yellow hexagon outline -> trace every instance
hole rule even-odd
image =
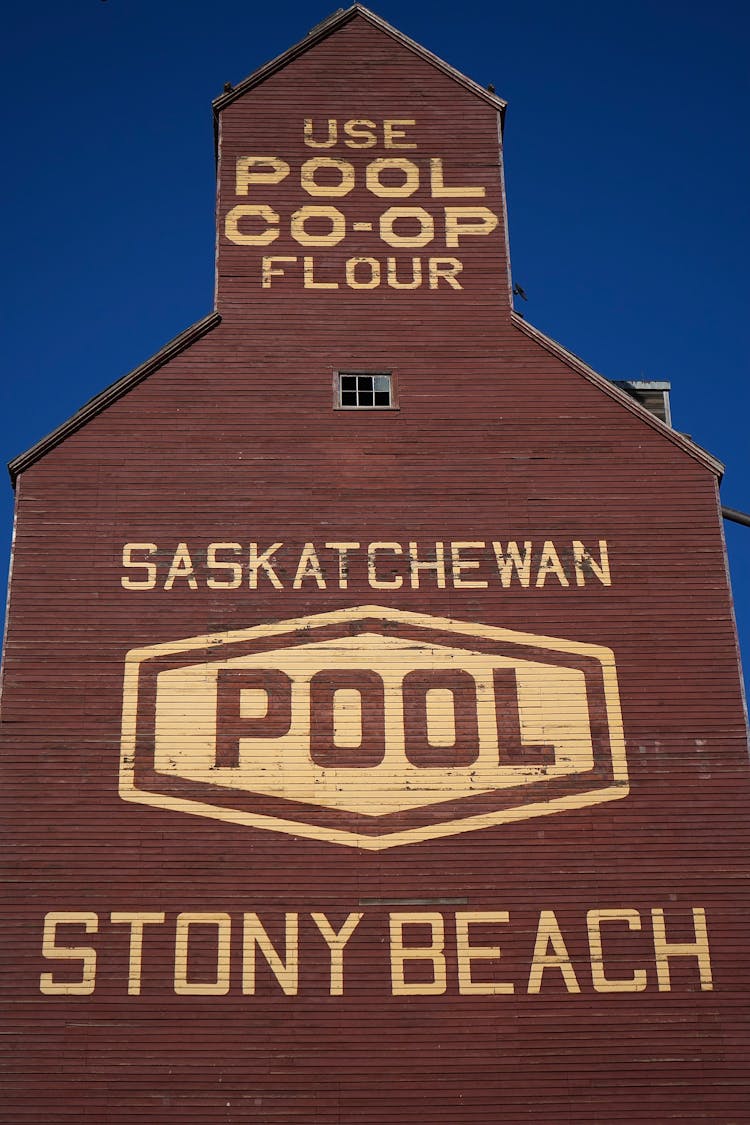
[[[122,735],[118,794],[127,801],[316,840],[370,850],[382,850],[570,810],[579,809],[628,796],[629,790],[625,745],[614,653],[604,646],[539,635],[378,606],[365,605],[237,630],[200,636],[130,650],[126,656],[123,695]],[[279,636],[312,626],[337,625],[367,616],[479,638],[534,646],[554,652],[569,653],[595,658],[601,665],[613,768],[613,783],[607,788],[555,798],[516,808],[478,814],[417,828],[403,829],[376,838],[341,829],[320,826],[215,806],[181,797],[170,797],[135,788],[135,741],[139,667],[142,660],[177,654],[198,647],[216,647],[261,637]]]

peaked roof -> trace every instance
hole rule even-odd
[[[256,71],[235,87],[216,98],[213,103],[215,123],[224,108],[355,18],[361,18],[498,110],[502,120],[507,103],[458,71],[360,4],[356,3],[347,9],[340,9],[311,30],[304,39]],[[9,462],[8,467],[13,486],[21,473],[162,366],[185,350],[220,323],[222,317],[214,311],[166,344],[158,353],[96,395],[66,421],[27,450]],[[686,435],[679,433],[660,421],[643,406],[607,379],[596,372],[575,355],[531,325],[514,311],[510,317],[515,326],[582,376],[716,475],[722,477],[724,465]]]
[[[215,125],[221,111],[248,91],[282,69],[291,62],[356,18],[361,18],[498,110],[502,121],[507,104],[504,100],[466,76],[360,4],[356,3],[346,9],[340,9],[314,27],[305,38],[274,59],[265,64],[237,85],[216,98],[213,102]]]

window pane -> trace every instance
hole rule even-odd
[[[338,405],[342,407],[371,408],[389,408],[393,406],[391,377],[390,373],[372,373],[344,372],[338,371]]]

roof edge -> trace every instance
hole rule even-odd
[[[158,369],[185,350],[221,322],[221,315],[214,311],[175,337],[148,360],[113,383],[88,401],[72,416],[26,451],[20,454],[8,463],[8,470],[14,487],[19,475],[94,417],[99,414]]]
[[[487,102],[504,115],[507,103],[503,100],[457,70],[358,2],[346,9],[341,9],[329,16],[310,31],[305,38],[262,66],[230,90],[218,96],[212,103],[215,119],[224,108],[330,35],[358,15],[368,22]]]
[[[725,468],[724,464],[692,440],[668,426],[612,382],[598,373],[577,356],[558,342],[547,336],[516,312],[511,311],[511,320],[514,325],[552,354],[582,375],[611,398],[635,415],[721,479]]]

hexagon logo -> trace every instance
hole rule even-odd
[[[126,800],[268,830],[374,850],[403,845],[592,805],[628,796],[627,769],[614,657],[609,648],[373,606],[365,606],[132,650],[126,656],[119,794]]]

